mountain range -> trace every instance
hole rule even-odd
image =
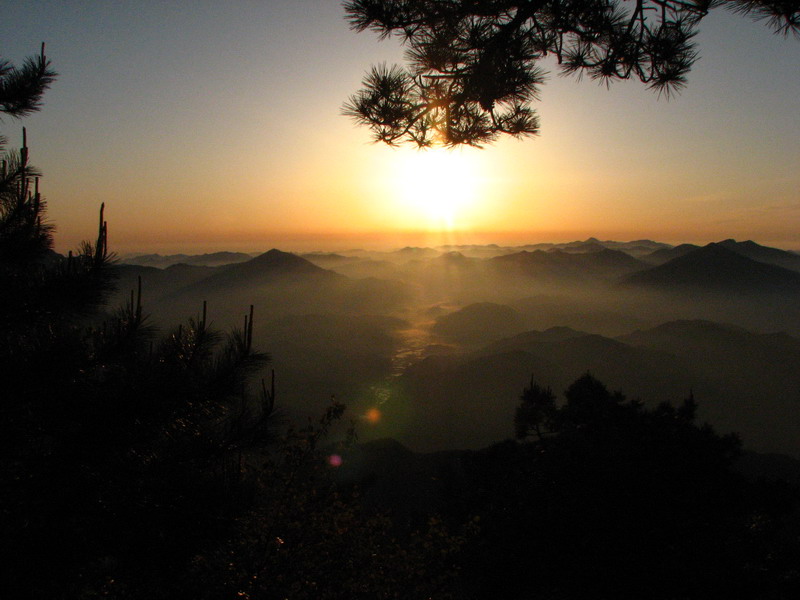
[[[731,242],[712,243],[700,248],[693,249],[662,264],[627,276],[622,283],[643,287],[674,290],[700,290],[714,292],[734,291],[747,294],[763,293],[778,294],[800,294],[800,273],[774,264],[775,258],[762,247],[755,244],[741,246]],[[773,262],[766,262],[748,257],[744,252],[758,256],[767,256]],[[776,251],[787,257],[794,256],[782,251]]]
[[[532,377],[558,392],[588,370],[612,388],[655,402],[681,400],[692,392],[701,405],[700,415],[722,431],[740,431],[748,445],[762,451],[799,453],[800,427],[796,416],[800,375],[800,302],[800,273],[794,268],[800,256],[749,242],[726,240],[700,247],[688,245],[672,247],[644,240],[618,246],[592,239],[555,247],[496,247],[406,248],[391,254],[359,251],[297,255],[274,249],[246,260],[213,267],[178,263],[165,269],[129,264],[118,265],[122,300],[141,276],[146,310],[170,325],[198,312],[205,299],[215,326],[239,325],[250,304],[255,305],[255,344],[271,353],[286,411],[317,410],[334,393],[357,411],[379,402],[385,418],[369,435],[394,437],[418,450],[476,448],[509,436],[519,394]]]
[[[400,439],[415,447],[431,450],[459,447],[476,447],[511,434],[514,407],[531,376],[541,385],[549,386],[558,394],[577,377],[587,372],[626,395],[656,403],[664,401],[678,402],[692,394],[700,404],[700,418],[711,422],[720,432],[740,432],[748,446],[770,452],[787,452],[800,457],[800,419],[796,417],[800,404],[800,338],[783,334],[758,334],[736,327],[705,321],[678,321],[612,338],[561,327],[543,331],[528,331],[500,340],[470,353],[429,357],[408,368],[402,377],[403,396],[416,398],[418,419],[443,424],[431,435],[419,436],[420,424],[411,425]]]

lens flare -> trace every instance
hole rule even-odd
[[[372,408],[368,409],[364,415],[364,419],[369,423],[374,425],[380,421],[382,416],[381,411],[377,408]]]

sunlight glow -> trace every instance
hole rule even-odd
[[[420,151],[414,150],[407,152],[397,161],[396,182],[395,190],[399,201],[416,213],[418,218],[430,229],[451,230],[463,224],[464,213],[477,201],[481,181],[478,156],[471,149],[461,150],[450,150],[441,148]]]

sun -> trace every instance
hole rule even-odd
[[[396,184],[397,201],[412,211],[431,228],[451,230],[464,224],[463,219],[467,211],[477,200],[481,181],[478,157],[466,150],[438,148],[423,150],[409,150],[397,161]]]

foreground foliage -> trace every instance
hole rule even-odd
[[[786,35],[800,31],[800,7],[795,0],[640,0],[633,2],[610,0],[349,0],[343,3],[352,28],[358,31],[372,30],[382,37],[398,35],[407,46],[408,68],[377,66],[364,79],[363,88],[344,105],[344,113],[372,130],[376,141],[394,144],[408,142],[424,148],[438,142],[448,146],[486,144],[503,134],[519,137],[539,133],[539,119],[531,107],[545,78],[539,62],[550,54],[557,59],[561,73],[583,75],[608,83],[614,80],[636,78],[659,93],[669,94],[682,87],[698,55],[693,39],[699,24],[713,7],[723,7],[766,21],[775,32]]]
[[[354,439],[352,428],[348,438],[336,445],[323,444],[329,429],[345,408],[334,401],[320,421],[299,429],[290,428],[265,463],[258,467],[258,499],[252,511],[239,520],[234,535],[219,552],[197,560],[195,574],[202,582],[194,598],[311,599],[453,599],[464,597],[458,591],[460,551],[474,533],[474,527],[448,527],[437,516],[422,515],[419,523],[411,527],[399,524],[388,511],[366,510],[361,504],[358,486],[341,483],[336,476],[336,466]]]
[[[707,425],[695,424],[696,403],[690,398],[677,407],[665,404],[652,409],[609,390],[589,374],[577,379],[565,392],[566,402],[558,407],[553,392],[532,382],[522,395],[515,425],[519,442],[507,442],[469,456],[466,505],[481,514],[482,533],[466,569],[481,597],[500,587],[507,592],[502,597],[615,598],[791,598],[800,588],[800,529],[797,522],[797,493],[784,484],[748,481],[733,469],[740,452],[740,441],[733,435],[719,436]]]
[[[38,174],[29,164],[25,134],[20,152],[4,152],[0,182],[0,379],[3,383],[0,411],[0,522],[3,571],[0,595],[11,598],[314,598],[427,598],[455,578],[453,555],[463,542],[434,519],[422,530],[395,530],[389,516],[361,512],[354,491],[336,488],[319,446],[345,407],[334,403],[319,423],[278,436],[274,387],[256,376],[270,358],[253,347],[253,306],[242,329],[223,334],[209,326],[204,303],[202,314],[162,336],[149,326],[141,301],[141,280],[125,306],[108,316],[102,309],[114,285],[114,268],[108,250],[108,229],[101,210],[97,240],[64,257],[53,252],[53,226],[46,222],[46,204],[39,192]],[[13,117],[38,109],[41,95],[55,76],[43,54],[18,70],[0,60],[0,109]]]

